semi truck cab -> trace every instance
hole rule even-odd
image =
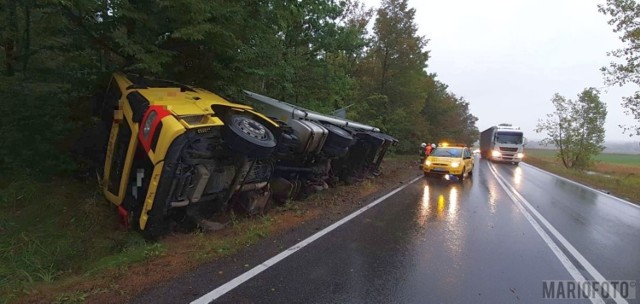
[[[524,158],[524,147],[526,144],[526,139],[523,135],[522,130],[518,127],[508,124],[503,123],[489,128],[481,133],[480,140],[480,153],[482,158],[486,158],[492,161],[503,162],[509,162],[517,164]]]

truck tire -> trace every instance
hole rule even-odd
[[[226,121],[223,131],[223,138],[228,147],[235,152],[245,155],[252,158],[267,158],[272,154],[276,146],[276,141],[273,134],[269,129],[259,122],[251,118],[240,115],[230,115]]]
[[[168,234],[170,231],[171,220],[169,216],[166,215],[167,210],[164,210],[160,203],[155,203],[149,211],[147,220],[144,231],[142,229],[142,233],[145,239],[152,241],[158,241],[162,237]],[[139,229],[139,226],[135,228]]]

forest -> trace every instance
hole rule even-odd
[[[417,154],[421,142],[447,140],[472,144],[477,137],[476,117],[470,113],[468,101],[454,93],[429,70],[428,38],[418,34],[414,9],[404,0],[383,0],[379,8],[370,8],[355,0],[213,0],[0,0],[0,135],[0,170],[6,179],[15,172],[39,178],[74,175],[91,176],[101,147],[95,144],[92,128],[96,123],[92,96],[104,89],[112,71],[123,71],[172,80],[208,89],[232,101],[244,102],[242,90],[249,90],[327,114],[347,106],[347,118],[376,126],[400,140],[394,152]]]

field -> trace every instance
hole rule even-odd
[[[635,166],[640,167],[640,155],[628,154],[623,154],[603,153],[595,157],[596,162],[615,164]],[[555,158],[556,150],[532,149],[525,149],[527,156],[532,156],[538,158],[547,159],[551,159]]]
[[[565,169],[560,162],[555,156],[556,152],[552,150],[532,149],[526,149],[525,154],[525,162],[539,167],[546,170],[582,183],[636,203],[640,203],[640,155],[624,154],[614,154],[604,153],[597,156],[595,166],[586,171],[580,171]]]

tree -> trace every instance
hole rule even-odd
[[[611,62],[609,66],[601,69],[605,76],[605,82],[609,85],[617,85],[622,86],[630,83],[640,86],[640,5],[634,0],[607,0],[605,5],[598,5],[599,11],[611,18],[608,23],[614,27],[613,31],[620,34],[621,41],[625,44],[623,48],[609,52],[608,55],[622,60],[624,62]],[[636,135],[640,135],[640,91],[636,91],[634,95],[623,98],[622,106],[626,109],[626,113],[634,118],[638,123],[634,126],[622,126],[625,132],[630,131],[630,136]]]
[[[359,102],[356,107],[357,118],[364,121],[381,121],[385,131],[399,137],[400,141],[399,151],[413,151],[417,143],[424,141],[428,134],[428,126],[424,117],[420,113],[427,95],[430,78],[426,71],[428,56],[426,49],[427,39],[417,34],[417,26],[415,22],[415,9],[408,7],[407,0],[384,0],[377,12],[371,46],[366,55],[358,66],[357,75],[360,89]],[[374,103],[380,103],[383,99],[385,107],[377,107]]]
[[[546,120],[539,120],[536,130],[537,133],[546,132],[548,137],[542,142],[554,144],[559,150],[557,156],[566,168],[585,169],[592,165],[594,156],[602,152],[605,132],[603,125],[607,114],[606,105],[600,100],[599,91],[593,88],[586,88],[578,95],[578,99],[574,101],[566,98],[556,93],[551,100],[555,108],[555,112],[548,114]]]

